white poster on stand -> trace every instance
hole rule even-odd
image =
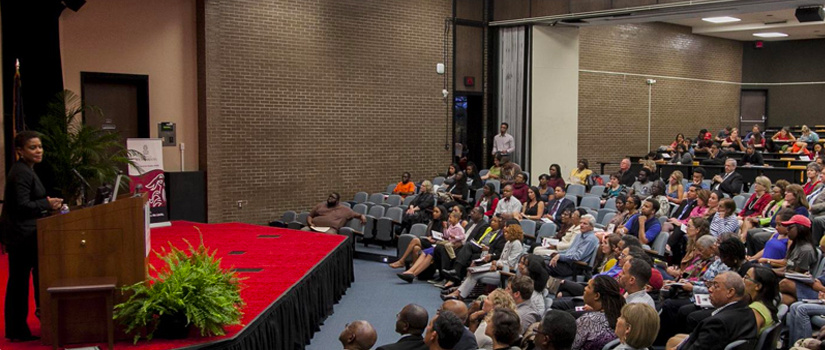
[[[131,176],[139,176],[155,170],[163,170],[162,138],[129,138],[127,141],[127,149],[139,153],[140,155],[134,154],[130,154],[130,158],[137,167],[129,165],[128,174]]]

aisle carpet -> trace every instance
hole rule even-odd
[[[222,267],[244,269],[263,269],[258,272],[240,272],[245,286],[240,295],[246,303],[241,326],[226,327],[226,336],[203,338],[194,329],[189,338],[181,340],[163,340],[141,341],[135,346],[129,341],[116,342],[115,349],[166,349],[183,347],[230,338],[236,335],[288,291],[345,240],[346,236],[313,233],[236,223],[220,224],[203,224],[187,222],[174,222],[171,227],[151,229],[151,246],[153,250],[168,249],[169,243],[181,249],[187,248],[184,238],[194,245],[199,243],[199,235],[195,227],[200,228],[205,246],[213,250],[217,249],[217,257],[222,258]],[[4,337],[0,337],[0,349],[51,349],[39,342],[11,343]],[[8,273],[8,258],[5,254],[0,257],[0,295],[4,295]],[[34,300],[32,295],[30,302],[29,325],[35,335],[40,335],[40,323],[34,315]],[[153,253],[150,257],[150,263],[157,267],[162,266],[160,261]],[[0,318],[0,331],[4,332],[3,318]],[[105,342],[91,344],[105,348]],[[82,344],[72,344],[68,347],[80,347]],[[243,251],[243,254],[229,254]],[[4,301],[0,298],[0,307]]]

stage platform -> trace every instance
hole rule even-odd
[[[181,249],[187,248],[183,238],[195,245],[200,241],[196,226],[203,234],[204,244],[211,250],[217,249],[217,257],[222,259],[222,266],[236,268],[244,279],[241,296],[246,303],[241,326],[226,327],[226,336],[202,338],[194,328],[188,339],[176,340],[154,339],[150,341],[143,340],[134,345],[129,341],[120,341],[115,344],[116,349],[267,349],[303,349],[324,320],[332,313],[333,307],[354,280],[352,244],[345,236],[314,233],[237,223],[207,224],[177,221],[170,227],[151,229],[151,248],[157,251],[172,244]],[[36,341],[12,344],[3,336],[0,340],[0,349],[52,349]],[[3,254],[0,258],[0,288],[4,296],[8,272],[8,256]],[[34,335],[40,335],[40,323],[34,315],[34,301],[31,297],[29,324]],[[105,350],[105,341],[94,344],[63,344],[69,348],[96,345]],[[161,262],[153,253],[149,261],[157,267],[161,266]],[[0,317],[0,332],[5,330]]]

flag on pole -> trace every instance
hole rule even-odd
[[[27,129],[25,122],[25,117],[22,96],[22,86],[20,74],[20,61],[16,59],[13,92],[13,119],[12,121],[13,125],[12,132],[13,132],[12,139],[20,132]]]

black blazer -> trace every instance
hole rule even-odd
[[[461,338],[457,344],[453,348],[453,350],[478,350],[478,345],[475,336],[469,329],[465,328]]]
[[[748,307],[748,303],[741,299],[740,301],[728,306],[715,315],[702,320],[690,335],[687,341],[679,350],[723,350],[727,344],[736,340],[744,340],[748,341],[750,350],[755,346],[757,337],[757,324],[752,310]]]
[[[553,220],[556,225],[560,225],[561,219],[561,214],[567,209],[575,209],[575,203],[565,197],[559,200],[553,199],[548,202],[545,208],[545,214],[550,214],[553,208],[557,201],[561,202],[560,203],[559,207],[553,216]]]
[[[755,151],[752,155],[744,154],[742,158],[741,163],[742,165],[749,164],[757,166],[761,166],[764,165],[764,159],[762,153],[758,151]]]
[[[47,199],[45,188],[31,167],[21,161],[17,161],[12,166],[7,177],[5,189],[5,200],[0,218],[3,243],[11,249],[29,239],[36,239],[37,227],[36,223],[37,219],[46,216],[51,208]]]
[[[635,174],[634,175],[631,169],[627,169],[629,170],[621,174],[621,176],[620,183],[628,187],[632,186],[633,184],[637,179],[638,172],[637,170]]]
[[[472,231],[466,232],[467,242],[480,238],[481,236],[486,230],[489,226],[488,222],[487,224],[482,218],[482,221],[477,224],[476,225],[476,226]],[[468,226],[471,226],[471,223],[468,223]]]
[[[717,190],[717,184],[718,184],[718,190],[724,193],[728,194],[732,197],[739,193],[742,189],[743,181],[742,175],[734,171],[731,175],[730,175],[721,183],[715,183],[711,187],[712,190]],[[724,174],[720,174],[720,176],[724,177]]]
[[[697,203],[697,200],[690,201],[686,199],[676,208],[674,212],[673,217],[677,219],[682,220],[688,218],[691,212],[695,207]],[[681,216],[678,214],[683,214]]]
[[[491,243],[489,253],[492,257],[492,260],[498,260],[503,251],[504,247],[506,243],[505,235],[503,229],[502,229],[496,237]]]
[[[396,343],[388,344],[379,347],[375,350],[427,350],[428,346],[424,343],[422,335],[407,335],[398,340]]]

